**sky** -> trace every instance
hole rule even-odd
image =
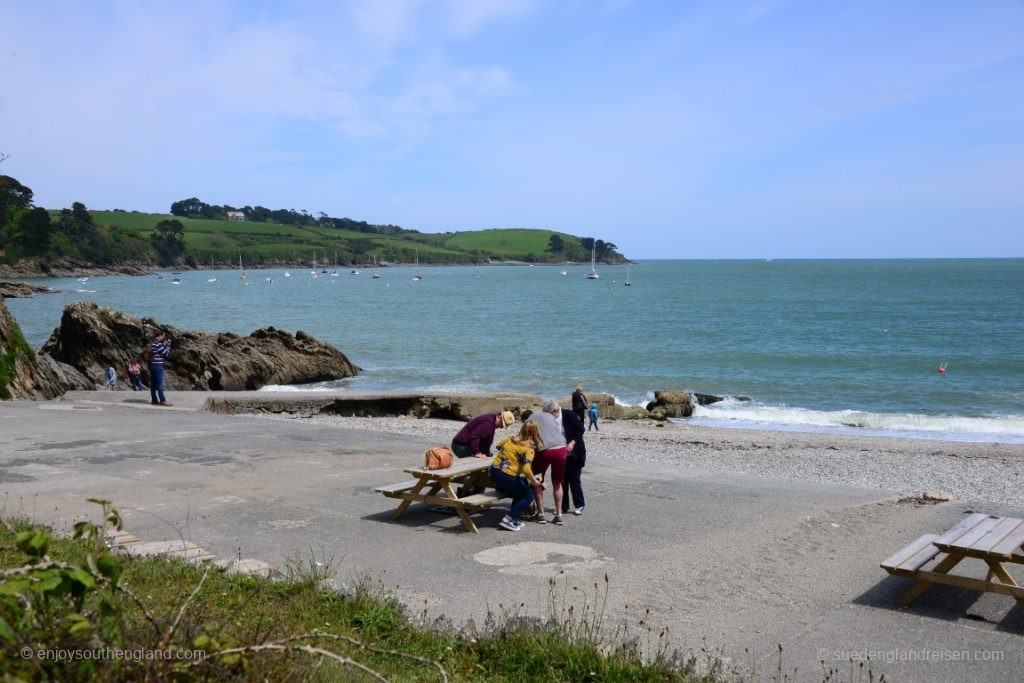
[[[208,203],[303,210],[432,232],[521,227],[549,229],[611,241],[629,258],[823,258],[1024,256],[1024,0],[835,0],[434,0],[48,1],[0,0],[0,153],[8,155],[0,170],[34,190],[36,204],[55,210],[80,200],[90,208],[168,212],[171,202],[194,196]]]

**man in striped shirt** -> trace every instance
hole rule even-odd
[[[151,379],[150,386],[152,405],[171,406],[166,400],[164,394],[164,362],[171,354],[171,341],[161,331],[150,343],[148,365]]]

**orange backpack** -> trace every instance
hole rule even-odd
[[[453,462],[453,454],[449,447],[433,447],[425,452],[424,468],[428,470],[434,470],[447,468],[451,466]]]

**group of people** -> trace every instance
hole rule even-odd
[[[151,401],[152,405],[171,406],[166,400],[164,392],[164,363],[171,353],[171,342],[164,332],[159,332],[145,347],[142,360],[147,364],[151,380],[150,385]],[[127,374],[131,381],[133,391],[141,391],[145,390],[141,377],[142,367],[138,360],[133,359],[127,366]],[[104,372],[107,390],[113,390],[117,388],[117,375],[113,366],[108,366]]]
[[[518,432],[499,441],[489,469],[489,477],[495,488],[512,496],[511,507],[498,526],[509,531],[521,531],[525,525],[522,520],[528,519],[543,524],[548,522],[544,501],[545,493],[550,488],[553,500],[553,514],[550,520],[556,525],[562,525],[566,514],[582,515],[586,507],[581,478],[586,462],[583,415],[576,410],[578,398],[573,394],[573,411],[566,411],[554,400],[545,401],[540,412],[525,411],[522,415],[523,424]],[[451,441],[452,453],[458,457],[489,458],[496,430],[507,428],[516,422],[516,417],[509,411],[479,415],[466,424]],[[592,425],[596,429],[596,403],[592,413]],[[583,395],[581,405],[586,407],[586,399]],[[577,393],[582,394],[582,387],[577,387]]]

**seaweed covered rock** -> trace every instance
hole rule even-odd
[[[655,391],[655,399],[646,406],[651,417],[657,419],[689,417],[693,414],[694,406],[693,396],[689,392],[669,391]]]
[[[26,341],[17,323],[0,298],[0,399],[45,399],[56,398],[73,389],[92,389],[93,385],[84,377],[73,369],[49,358],[38,356]]]
[[[196,331],[183,331],[150,318],[141,319],[88,302],[80,302],[65,307],[60,324],[40,351],[75,368],[89,377],[100,378],[106,367],[113,366],[122,376],[131,360],[139,360],[143,347],[161,330],[172,340],[173,352],[165,367],[167,389],[186,390],[254,390],[268,384],[298,384],[341,379],[355,375],[360,371],[341,351],[301,331],[293,335],[271,327],[260,329],[245,337],[229,333],[212,334]],[[147,372],[144,368],[143,379],[148,383]]]

